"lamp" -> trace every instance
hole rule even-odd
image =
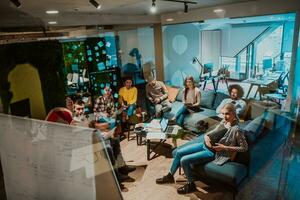
[[[183,3],[184,5],[184,12],[187,13],[188,11],[188,4],[196,4],[198,3],[194,1],[182,0],[162,0],[165,1],[169,1],[179,3]]]
[[[151,14],[152,13],[155,13],[156,11],[156,6],[155,1],[157,0],[152,0],[152,5],[150,9]]]
[[[101,7],[101,5],[95,0],[89,0],[89,1],[92,5],[98,9],[102,8]]]
[[[11,0],[12,3],[18,8],[22,7],[21,6],[21,2],[20,4],[19,0]]]
[[[200,73],[199,78],[201,79],[202,74],[204,69],[204,67],[200,61],[199,61],[197,57],[194,57],[192,61],[193,65],[194,64],[197,62],[199,65],[201,69],[200,68]]]

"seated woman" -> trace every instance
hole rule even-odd
[[[184,82],[184,86],[185,88],[183,92],[182,101],[184,105],[180,110],[176,113],[175,118],[178,125],[183,126],[183,123],[185,116],[191,112],[199,112],[200,110],[200,101],[201,95],[200,90],[196,87],[195,86],[195,82],[193,77],[191,76],[187,76]]]
[[[185,194],[190,193],[196,191],[196,187],[194,183],[192,172],[191,164],[196,164],[208,162],[214,158],[214,163],[218,165],[222,165],[229,160],[233,160],[237,152],[242,152],[247,151],[248,147],[247,143],[243,134],[240,130],[238,124],[238,119],[236,113],[234,104],[229,103],[224,105],[221,111],[224,117],[220,124],[216,128],[209,132],[204,136],[204,142],[199,143],[199,138],[196,139],[178,148],[173,151],[173,155],[174,159],[170,169],[169,173],[165,176],[156,180],[157,184],[171,183],[175,182],[173,177],[179,166],[183,167],[184,172],[187,178],[188,183],[185,185],[177,189],[178,194]]]
[[[93,111],[94,111],[95,118],[97,122],[103,123],[108,125],[107,129],[108,128],[111,129],[115,127],[116,123],[116,117],[114,113],[115,113],[115,106],[114,99],[111,93],[112,93],[111,87],[107,85],[103,90],[102,95],[101,95],[96,99]]]
[[[119,102],[120,104],[126,112],[127,114],[126,118],[127,118],[133,115],[136,107],[137,97],[137,88],[133,86],[132,85],[132,81],[130,78],[126,78],[124,84],[125,86],[119,89]]]

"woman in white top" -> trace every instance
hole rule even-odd
[[[195,82],[193,77],[191,76],[187,76],[184,82],[184,86],[185,88],[183,92],[182,101],[184,105],[176,114],[175,116],[177,124],[181,126],[183,125],[183,123],[185,116],[191,112],[199,112],[200,110],[200,101],[201,95],[200,90],[196,87],[195,86]]]

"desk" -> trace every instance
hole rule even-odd
[[[282,101],[286,99],[286,96],[283,95],[278,93],[272,93],[264,95],[269,99],[274,101],[275,102],[279,104],[281,104],[281,100]]]
[[[241,82],[244,83],[249,83],[250,85],[250,87],[247,93],[246,98],[247,100],[248,98],[250,93],[253,87],[253,86],[257,86],[258,87],[254,96],[255,99],[258,92],[259,92],[260,97],[260,101],[262,99],[261,94],[261,87],[264,86],[268,87],[269,86],[273,83],[277,81],[277,79],[271,78],[265,78],[261,79],[247,79]]]

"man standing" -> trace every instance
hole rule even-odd
[[[166,112],[170,110],[171,110],[171,104],[168,98],[168,92],[166,87],[164,83],[160,81],[155,80],[154,77],[150,76],[149,78],[148,76],[148,83],[146,86],[146,93],[147,97],[150,101],[152,103],[155,105],[155,116],[157,117],[161,117],[162,113],[162,112]]]

